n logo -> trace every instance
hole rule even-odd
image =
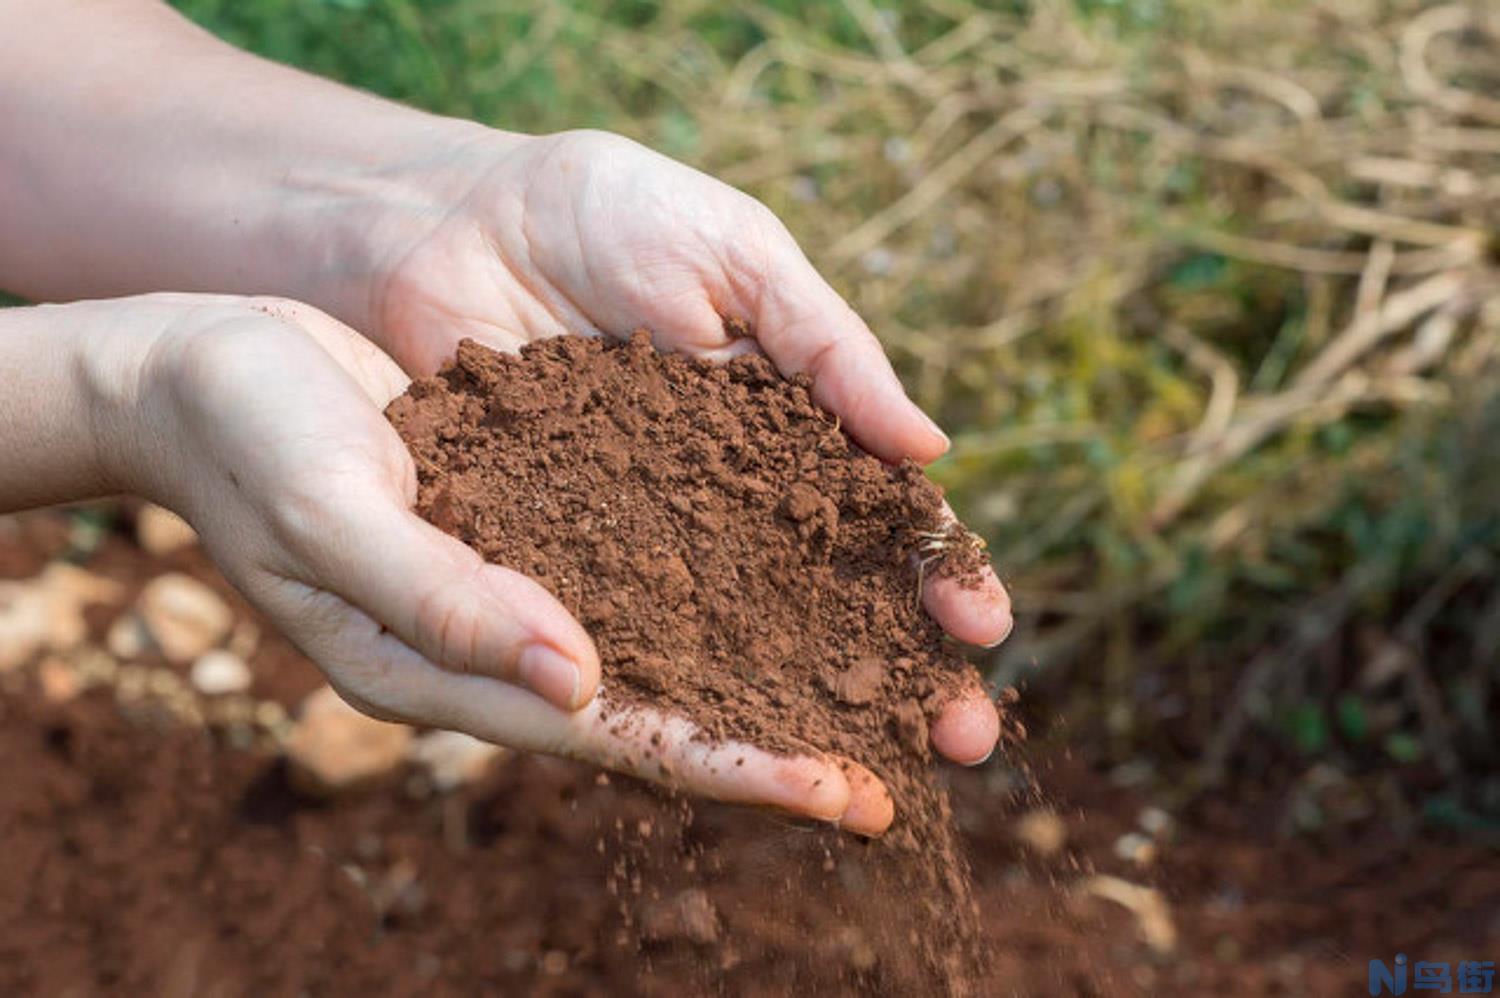
[[[1403,995],[1407,989],[1408,959],[1405,954],[1398,953],[1394,960],[1394,967],[1388,967],[1382,960],[1370,960],[1368,967],[1368,991],[1371,996],[1390,995]]]

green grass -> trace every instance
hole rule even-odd
[[[1500,330],[1494,275],[1479,238],[1500,216],[1493,131],[1417,92],[1401,74],[1397,49],[1424,5],[1147,0],[885,3],[522,3],[480,0],[181,0],[180,8],[236,44],[416,105],[527,132],[593,125],[623,132],[739,184],[774,207],[886,344],[912,393],[952,431],[956,447],[934,470],[965,517],[988,538],[1022,612],[1016,637],[986,665],[1069,718],[1067,737],[1105,763],[1146,762],[1188,789],[1222,778],[1281,786],[1303,823],[1366,813],[1328,805],[1300,779],[1316,761],[1356,782],[1352,798],[1386,808],[1392,784],[1441,821],[1500,813],[1494,723],[1500,677],[1499,494],[1485,455],[1496,430],[1492,360]],[[1298,389],[1361,306],[1377,307],[1429,277],[1398,272],[1440,244],[1456,253],[1454,293],[1406,318],[1314,391]],[[1438,79],[1484,82],[1483,43],[1445,33],[1422,53]],[[1382,238],[1397,250],[1397,272],[1377,291]],[[1371,180],[1382,161],[1417,180]],[[1424,163],[1450,172],[1450,189],[1420,172]]]

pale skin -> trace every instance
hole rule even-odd
[[[587,633],[547,591],[427,526],[411,510],[415,487],[411,460],[379,411],[413,376],[434,371],[464,336],[507,350],[551,334],[623,334],[644,325],[660,348],[720,357],[759,348],[785,373],[811,373],[817,397],[863,446],[884,459],[930,461],[947,449],[944,435],[909,401],[870,331],[818,274],[777,219],[749,196],[618,136],[588,131],[529,137],[425,114],[251,57],[219,42],[152,0],[0,0],[0,286],[38,300],[64,301],[174,289],[191,292],[0,312],[0,426],[0,510],[129,491],[186,515],[227,577],[316,661],[347,700],[376,715],[465,731],[499,743],[591,761],[722,799],[763,804],[877,835],[893,819],[889,794],[862,766],[813,754],[789,760],[737,746],[711,751],[691,740],[686,722],[647,713],[620,735],[600,724],[599,657]],[[1002,641],[1011,625],[1008,597],[992,573],[975,589],[929,578],[925,607],[956,638],[985,646]],[[1000,735],[996,709],[978,685],[944,707],[931,729],[936,750],[961,764],[986,759]],[[668,773],[642,750],[653,731],[663,732]],[[732,337],[725,320],[754,336]]]

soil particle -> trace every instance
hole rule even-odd
[[[645,702],[687,716],[710,741],[739,740],[781,752],[829,751],[860,761],[882,778],[896,799],[897,823],[874,845],[836,841],[830,848],[876,850],[873,875],[917,915],[900,933],[870,941],[882,987],[969,992],[983,964],[977,920],[945,790],[935,781],[927,735],[930,718],[949,699],[977,686],[979,679],[919,606],[917,561],[926,539],[951,534],[939,491],[913,462],[888,466],[857,447],[811,399],[807,378],[782,379],[765,358],[746,354],[725,365],[655,351],[643,332],[624,342],[568,336],[532,344],[513,357],[464,341],[453,364],[436,376],[416,381],[387,411],[415,455],[419,477],[418,512],[489,559],[535,576],[589,627],[602,656],[606,708]],[[957,543],[937,571],[973,574],[980,563],[978,550]]]

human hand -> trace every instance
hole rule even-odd
[[[872,835],[891,821],[891,803],[874,776],[856,763],[829,757],[786,758],[734,743],[713,747],[694,740],[690,722],[639,708],[601,717],[598,655],[587,633],[545,589],[521,574],[483,562],[474,551],[415,516],[416,475],[410,454],[381,411],[409,380],[390,359],[347,327],[307,306],[282,300],[166,295],[68,306],[72,319],[107,326],[112,342],[134,334],[137,363],[119,386],[99,393],[98,446],[109,481],[171,507],[189,519],[225,575],[326,673],[331,684],[353,705],[377,717],[458,730],[518,749],[564,756],[676,785],[708,797],[777,807]]]
[[[71,300],[164,288],[279,294],[318,305],[373,338],[411,374],[432,373],[465,335],[501,348],[551,333],[651,329],[661,347],[716,355],[761,348],[784,373],[806,371],[816,378],[814,394],[868,450],[884,458],[934,459],[947,442],[907,398],[869,330],[810,265],[780,222],[755,200],[618,136],[586,131],[530,138],[423,113],[249,56],[220,43],[163,4],[92,4],[35,0],[14,16],[27,30],[0,34],[0,117],[8,139],[0,150],[0,282],[36,300]],[[993,575],[976,591],[936,579],[925,593],[928,609],[956,638],[994,644],[1010,629],[1009,602]],[[977,688],[931,727],[937,748],[963,763],[986,757],[999,736],[996,711]],[[166,75],[141,69],[142,50],[176,70]],[[111,170],[92,168],[104,156]]]
[[[862,321],[814,269],[780,221],[765,206],[729,186],[619,136],[585,130],[535,138],[464,129],[445,151],[429,156],[392,186],[404,195],[369,210],[372,238],[384,248],[368,248],[361,258],[388,261],[371,281],[369,330],[409,372],[428,373],[452,356],[461,337],[512,351],[529,340],[567,333],[627,333],[645,326],[660,348],[720,357],[759,348],[787,375],[804,371],[814,376],[814,395],[866,449],[887,460],[931,461],[947,448],[946,438],[907,397],[878,343]],[[1009,599],[992,571],[976,589],[942,577],[931,579],[924,594],[928,611],[956,638],[979,645],[997,645],[1011,630]],[[957,762],[974,763],[990,756],[1000,733],[997,713],[983,690],[948,704],[931,730],[935,747]]]

